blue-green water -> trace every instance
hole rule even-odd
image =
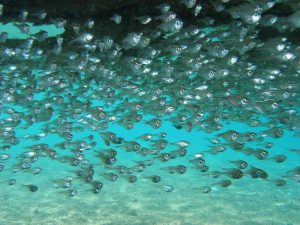
[[[263,180],[255,180],[249,177],[234,181],[229,188],[215,187],[211,193],[205,194],[201,192],[200,187],[215,182],[215,179],[204,176],[198,171],[194,170],[185,158],[178,158],[165,163],[157,162],[142,173],[137,173],[138,182],[132,184],[121,178],[114,182],[107,181],[100,175],[103,169],[99,159],[95,158],[93,150],[86,150],[86,157],[91,163],[95,163],[96,178],[105,184],[100,194],[93,194],[91,186],[75,178],[73,187],[79,192],[76,197],[69,197],[66,189],[60,188],[56,189],[52,181],[69,176],[77,177],[72,172],[76,168],[67,163],[63,164],[48,158],[40,158],[34,166],[43,168],[43,173],[35,175],[28,173],[19,172],[14,173],[10,170],[4,170],[1,174],[1,202],[1,224],[153,224],[298,224],[299,218],[299,191],[298,184],[290,179],[284,187],[276,187],[274,183]],[[245,156],[230,149],[217,155],[210,155],[205,153],[205,160],[212,170],[219,170],[232,167],[229,161],[240,159],[244,159],[250,164],[268,171],[270,178],[277,178],[281,176],[283,171],[290,170],[299,164],[299,156],[288,152],[287,148],[297,148],[299,144],[292,132],[288,132],[279,140],[269,139],[274,143],[274,147],[270,150],[270,155],[285,154],[288,158],[284,164],[279,164],[272,161],[258,161],[252,156]],[[137,124],[135,128],[129,131],[117,125],[112,125],[109,130],[123,137],[127,140],[131,140],[142,133],[149,132],[154,133],[165,132],[169,133],[166,140],[173,142],[183,139],[189,141],[188,155],[206,150],[210,144],[206,139],[212,137],[200,131],[194,131],[190,133],[176,129],[166,122],[159,130],[150,129],[143,124]],[[54,135],[49,135],[36,142],[32,142],[21,139],[21,143],[8,151],[12,156],[17,155],[24,151],[25,147],[32,144],[45,143],[52,147],[61,140]],[[135,166],[134,160],[142,160],[148,159],[152,157],[141,157],[134,153],[129,153],[119,150],[117,165]],[[159,169],[163,167],[178,164],[189,165],[186,174],[182,175],[168,173]],[[142,177],[158,173],[162,179],[161,183],[155,184]],[[31,183],[38,184],[39,192],[31,193],[21,185]],[[74,140],[80,140],[90,134],[97,136],[96,132],[87,131],[75,133]],[[239,124],[226,125],[240,131],[254,130]],[[94,148],[98,150],[107,147],[99,137]],[[32,129],[27,131],[21,130],[17,132],[17,136],[33,133],[39,129]],[[162,190],[163,185],[174,185],[174,191],[169,193]],[[6,162],[6,167],[13,167],[17,160],[12,158]],[[17,179],[17,183],[13,186],[5,184],[11,178]],[[70,154],[58,149],[59,156]],[[175,148],[170,147],[163,152],[167,152]],[[142,146],[147,147],[147,143],[142,142]]]
[[[101,77],[92,81],[87,78],[91,71],[87,69],[77,74],[73,84],[71,78],[65,83],[65,77],[72,69],[77,70],[78,62],[74,62],[53,72],[51,68],[23,63],[19,61],[9,63],[3,59],[1,63],[1,98],[0,121],[1,125],[0,154],[4,169],[0,173],[0,225],[21,224],[35,225],[40,224],[158,225],[238,224],[247,225],[295,225],[300,224],[300,205],[299,172],[287,172],[299,167],[300,161],[300,153],[290,149],[299,150],[299,99],[289,102],[279,102],[282,111],[259,109],[260,100],[270,100],[261,89],[257,89],[257,96],[247,96],[252,102],[257,114],[251,115],[254,110],[227,103],[226,90],[232,96],[244,95],[247,89],[253,94],[251,85],[240,83],[240,88],[222,89],[216,84],[207,82],[214,97],[206,101],[200,98],[199,111],[204,112],[204,119],[196,122],[189,133],[182,123],[174,123],[174,118],[197,111],[192,104],[172,100],[181,97],[178,88],[182,86],[191,94],[198,93],[196,89],[189,90],[187,79],[193,80],[193,88],[198,71],[193,71],[194,75],[182,80],[178,76],[173,89],[166,82],[163,86],[155,83],[161,78],[126,73],[122,82],[129,81],[129,85],[120,86],[111,99],[104,91],[111,83]],[[144,80],[151,80],[150,85],[168,90],[166,100],[180,110],[158,117],[162,111],[160,107],[154,108],[147,94],[152,93],[151,88],[142,86]],[[9,39],[28,39],[31,34],[24,34],[12,24],[4,25],[0,24],[0,32],[7,32]],[[226,169],[236,168],[232,161],[243,160],[249,164],[241,179],[235,179],[226,173]],[[161,56],[153,67],[162,67],[169,64],[180,66],[184,57],[180,55],[171,56],[167,54]],[[185,156],[176,155],[165,162],[159,158],[159,154],[172,152],[179,149],[178,144],[181,140],[188,144]],[[64,29],[51,26],[32,26],[31,35],[45,29],[51,38],[64,34]],[[98,152],[108,152],[109,148],[115,150],[117,162],[112,165],[101,160]],[[135,123],[133,129],[126,129],[126,123],[121,119],[136,115],[139,112],[143,117],[141,121]],[[46,114],[48,105],[55,112],[48,119],[30,123],[31,115],[35,114],[39,118]],[[268,178],[252,178],[250,169],[254,167],[268,172]],[[194,155],[201,154],[209,170],[204,172],[191,161],[199,159]],[[251,151],[247,154],[248,149],[265,149],[269,154],[266,159],[260,160]],[[105,143],[106,132],[111,132],[124,140],[119,143]],[[201,30],[207,34],[231,28],[226,26],[206,27],[202,25]],[[110,64],[108,59],[103,64],[107,63],[113,71],[131,61],[125,58],[116,62],[124,64]],[[239,134],[238,141],[226,139],[222,134],[233,130]],[[147,124],[151,119],[160,117],[163,125],[156,129]],[[185,165],[186,173],[170,173],[170,167]],[[93,173],[93,182],[87,182],[87,175],[79,176],[78,171],[88,172],[92,167]],[[253,142],[242,138],[248,131],[257,134]],[[283,131],[283,135],[277,139],[271,129],[280,127]],[[256,127],[247,125],[250,119],[260,119],[261,125]],[[5,97],[10,87],[16,85],[12,100]],[[286,156],[286,161],[278,163],[271,157],[280,155]],[[107,178],[106,173],[115,173],[119,178],[114,182]],[[150,141],[142,140],[138,137],[148,133],[154,135]],[[101,107],[105,115],[104,119],[97,116],[96,107]],[[223,117],[216,123],[208,119],[213,114]],[[153,160],[153,165],[141,167],[140,161]],[[119,173],[116,166],[126,166],[128,170],[125,174]],[[95,181],[101,182],[103,186],[99,192],[95,193]],[[46,51],[44,54],[58,61],[60,56]],[[159,183],[152,182],[149,177],[155,175],[162,177]],[[71,178],[72,187],[62,187],[61,183]],[[26,151],[37,155],[37,161],[25,156]],[[224,180],[232,182],[227,188],[217,183]],[[273,82],[274,86],[265,91],[281,89],[279,83]],[[283,121],[283,116],[292,117],[293,125]],[[132,141],[140,143],[140,150],[133,150]],[[167,141],[167,145],[158,151],[160,141]],[[141,110],[135,110],[133,102],[141,103]],[[277,179],[286,181],[282,187],[275,184]],[[213,152],[219,146],[226,148],[225,152]],[[299,77],[295,76],[293,81],[295,86],[299,85]],[[127,179],[134,175],[138,181],[132,183]],[[47,80],[47,78],[57,79],[57,86]],[[27,65],[30,71],[28,75],[21,69]],[[216,178],[212,178],[214,170],[222,174]],[[38,186],[38,191],[32,191],[28,185]],[[243,150],[234,148],[240,143],[244,143]],[[57,96],[63,96],[64,103],[55,100]],[[220,42],[219,37],[213,37],[211,43]],[[79,165],[73,165],[75,155],[79,160]],[[22,168],[24,162],[29,162],[31,166],[27,168]],[[212,188],[208,194],[203,191],[206,186]],[[20,142],[13,144],[11,137],[15,137]],[[161,73],[168,73],[166,68],[159,68]],[[83,51],[81,58],[86,54],[79,45],[78,52]],[[142,87],[147,91],[144,97],[141,93]],[[296,97],[300,92],[291,88]],[[221,129],[215,129],[215,125],[222,125]],[[143,147],[148,152],[148,154],[142,154]],[[266,147],[266,143],[272,143],[271,148]],[[76,196],[70,196],[71,191],[75,191]],[[21,85],[33,86],[32,90]],[[165,45],[169,39],[172,35],[164,40]],[[133,89],[130,84],[139,86]],[[162,96],[153,94],[153,98]],[[129,103],[123,100],[129,97]],[[245,81],[241,75],[240,82]],[[1,50],[6,48],[2,43]],[[14,82],[16,77],[19,83]]]

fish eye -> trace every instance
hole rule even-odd
[[[281,137],[283,135],[283,131],[280,129],[279,128],[276,132],[276,136],[279,137]]]
[[[30,168],[31,164],[27,162],[23,162],[22,164],[22,168],[25,169]]]
[[[137,177],[135,176],[130,176],[129,181],[131,183],[135,183],[137,181]]]
[[[280,51],[284,50],[285,46],[285,44],[281,43],[277,45],[276,48],[279,52]]]
[[[199,31],[199,29],[198,28],[194,28],[192,31],[192,35],[193,33],[194,35],[198,33]]]
[[[212,97],[212,93],[208,92],[210,93],[207,93],[207,97],[210,98]]]
[[[242,106],[243,105],[247,104],[247,99],[242,99],[241,102]]]
[[[256,134],[254,133],[252,133],[248,136],[252,139],[254,139],[256,136]]]
[[[235,133],[232,133],[231,138],[232,140],[236,140],[237,138],[237,133],[233,132]]]
[[[272,24],[276,22],[278,19],[278,17],[276,16],[272,16],[270,19],[270,21]]]
[[[259,21],[261,17],[262,16],[257,13],[254,13],[251,17],[251,21],[255,23]]]
[[[181,23],[178,19],[176,22],[176,26],[181,26]]]
[[[267,154],[267,152],[266,151],[262,151],[260,155],[263,157],[261,158],[265,158]]]
[[[161,120],[158,120],[154,123],[158,126],[161,125]]]
[[[133,128],[133,124],[131,123],[129,123],[128,126],[129,129]]]
[[[159,176],[153,176],[152,179],[154,183],[159,183],[161,179]]]
[[[224,152],[225,151],[225,147],[224,146],[220,146],[218,149],[218,152]]]
[[[201,158],[198,160],[199,165],[204,165],[205,164],[205,160]]]
[[[173,106],[169,106],[169,111],[173,111],[174,109],[174,107]]]
[[[79,165],[80,161],[76,158],[72,161],[72,165],[75,166]]]
[[[186,153],[187,152],[186,149],[181,149],[180,154],[180,155],[184,156]]]
[[[82,171],[78,171],[77,174],[79,176],[83,176],[85,173],[85,171],[81,170]]]
[[[227,76],[229,73],[230,72],[226,69],[223,69],[223,76]]]
[[[248,76],[252,76],[253,75],[253,71],[248,71],[247,74]]]
[[[223,38],[224,37],[228,37],[230,33],[225,31],[225,32],[222,33]]]
[[[136,110],[138,110],[142,107],[140,106],[142,105],[138,104],[135,106]]]
[[[276,1],[271,0],[273,1],[268,1],[267,3],[267,7],[270,8],[272,8],[274,6],[275,2]]]
[[[166,154],[165,153],[163,157],[165,160],[169,159],[169,156],[171,156],[167,153]]]
[[[257,176],[261,176],[262,175],[262,171],[258,170],[257,169],[256,174]]]
[[[82,147],[86,147],[87,145],[87,143],[83,141],[80,143],[81,148]]]
[[[189,131],[190,130],[192,129],[192,124],[191,123],[187,123],[186,125]]]
[[[183,116],[182,115],[180,119],[182,120],[180,121],[185,121],[187,118],[188,117],[184,115]]]
[[[125,173],[126,172],[126,168],[123,166],[122,165],[119,169],[120,173]]]
[[[70,181],[68,181],[64,183],[64,188],[68,188],[72,186],[72,182]]]
[[[197,113],[196,116],[197,119],[201,119],[204,115],[203,113]],[[186,115],[185,118],[187,118]]]
[[[214,116],[213,119],[214,122],[216,123],[220,121],[220,117],[218,116]]]
[[[69,196],[72,197],[73,197],[77,195],[77,191],[75,190],[70,190],[69,192]]]
[[[137,143],[134,147],[135,149],[139,149],[140,145],[138,144]]]
[[[273,103],[272,106],[273,109],[277,109],[278,107],[278,103]]]
[[[116,162],[116,158],[114,157],[110,158],[109,159],[109,164],[114,164]]]
[[[112,134],[110,136],[111,141],[112,139],[113,141],[116,137],[116,135]]]
[[[209,71],[209,75],[208,73],[209,78],[213,78],[214,76],[214,71],[210,70],[212,71]]]
[[[99,182],[100,183],[96,182],[98,183],[95,183],[95,187],[97,190],[102,189],[103,185],[103,184]]]
[[[237,62],[238,58],[235,56],[234,56],[230,58],[230,63],[233,64]]]
[[[263,9],[258,5],[257,5],[254,10],[257,11],[261,11]]]

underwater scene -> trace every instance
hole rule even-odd
[[[1,0],[0,6],[0,225],[230,225],[300,225],[300,0],[295,0],[123,0],[77,0],[71,1],[47,0]]]

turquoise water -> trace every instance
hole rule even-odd
[[[189,132],[183,128],[176,129],[171,120],[184,113],[180,111],[162,117],[162,126],[155,130],[146,122],[158,116],[160,108],[154,109],[145,100],[139,112],[143,117],[142,121],[134,123],[133,129],[127,129],[116,121],[135,114],[132,104],[121,101],[128,95],[130,102],[139,101],[143,98],[133,91],[120,89],[114,100],[106,98],[100,82],[94,83],[75,82],[67,88],[56,89],[52,94],[46,85],[45,78],[53,76],[48,68],[40,68],[34,65],[30,65],[33,90],[31,100],[24,99],[24,89],[16,90],[16,101],[6,101],[1,97],[0,121],[1,125],[0,154],[4,168],[0,173],[0,225],[72,224],[131,225],[197,225],[208,224],[283,225],[300,224],[300,204],[299,173],[291,177],[285,177],[287,171],[297,168],[300,163],[300,154],[290,150],[299,148],[299,119],[295,118],[294,130],[282,125],[267,112],[243,118],[249,111],[236,107],[229,107],[234,115],[238,110],[241,115],[235,120],[222,118],[219,124],[223,126],[221,130],[209,129],[217,124],[212,123],[205,127],[196,126]],[[247,147],[268,150],[269,156],[264,160],[259,160],[254,155],[233,149],[236,142],[227,140],[218,135],[229,130],[234,130],[242,136],[249,131],[258,134],[254,141],[245,142]],[[134,151],[130,141],[136,141],[143,148],[148,148],[151,153],[160,148],[157,141],[165,140],[169,144],[158,153],[169,153],[180,148],[176,145],[180,140],[190,144],[185,148],[187,152],[185,156],[181,157],[175,154],[175,158],[164,162],[155,154],[142,155],[142,151]],[[233,160],[244,160],[249,164],[241,179],[235,179],[225,174],[213,179],[211,171],[223,171],[234,168]],[[22,72],[21,78],[26,77],[22,71],[23,63],[17,64],[13,60],[11,64],[1,63],[2,76],[1,81],[10,79],[13,85],[14,65]],[[53,108],[54,114],[44,121],[35,122],[31,125],[27,116],[33,113],[34,103],[43,113],[36,113],[41,117],[47,113],[47,102]],[[27,39],[30,35],[21,33],[13,24],[0,25],[0,32],[8,32],[9,39]],[[82,177],[78,176],[78,170],[88,170],[91,165],[94,170],[93,180],[104,184],[99,193],[95,193],[94,182],[86,182],[86,176]],[[99,152],[104,152],[109,148],[117,151],[117,162],[111,166],[104,163],[98,156]],[[29,169],[21,169],[25,152],[37,152],[46,145]],[[31,31],[32,35],[42,29],[47,31],[51,37],[64,34],[64,29],[50,26],[35,26]],[[250,166],[260,168],[268,173],[268,179],[253,179],[249,174]],[[125,140],[120,144],[112,143],[108,146],[103,139],[105,132],[112,132]],[[206,164],[209,168],[208,172],[203,172],[190,161],[198,159],[194,155],[202,153]],[[101,107],[109,117],[102,120],[92,116],[94,107]],[[72,101],[71,95],[76,95],[78,101],[68,105],[58,103],[52,96],[63,96],[66,102]],[[186,165],[185,174],[169,173],[170,166]],[[180,63],[181,56],[162,56],[158,61]],[[266,132],[274,127],[282,127],[284,136],[278,138],[272,137],[273,133]],[[79,165],[74,166],[70,160],[79,150],[84,156]],[[5,133],[10,131],[11,127],[20,143],[11,144]],[[226,26],[201,28],[208,35],[213,31],[230,29]],[[248,126],[249,117],[259,119],[262,123],[259,127]],[[121,175],[115,168],[121,165],[130,169],[131,173]],[[138,161],[153,160],[153,165],[140,169]],[[288,158],[281,163],[269,159],[277,155],[283,155]],[[110,180],[103,174],[112,172],[118,175],[118,179],[114,182]],[[72,179],[72,188],[62,187],[61,182],[67,179]],[[232,182],[231,186],[225,187],[215,184],[225,179]],[[138,138],[147,133],[154,134],[150,142]],[[161,176],[160,183],[153,183],[149,177],[153,175]],[[227,150],[214,154],[211,148],[222,146]],[[286,184],[278,187],[273,179],[284,179]],[[207,113],[206,117],[217,111],[211,112],[208,104],[201,110]],[[3,82],[1,90],[9,89],[10,82]],[[211,90],[217,98],[221,88],[216,85],[216,90]],[[133,184],[127,179],[133,175],[138,179]],[[89,75],[83,72],[76,79],[85,78]],[[65,72],[61,70],[57,77],[63,79]],[[34,185],[38,187],[37,191],[30,190],[29,185]],[[203,191],[206,186],[212,187],[208,194]],[[30,80],[22,79],[20,83],[31,84]],[[51,149],[56,153],[58,157],[51,157]],[[80,150],[80,144],[83,140],[86,146]],[[273,144],[270,149],[264,145],[269,142]],[[72,190],[77,192],[75,196],[69,196]],[[138,78],[134,75],[127,75],[129,82],[131,77]],[[298,117],[299,110],[291,116]],[[70,139],[66,135],[70,133],[74,136]],[[217,37],[211,42],[220,42]],[[9,185],[12,179],[17,183]],[[184,85],[188,82],[177,80]],[[212,143],[216,138],[220,143]],[[4,158],[5,154],[10,155],[8,159]],[[14,124],[16,118],[21,122]],[[67,130],[70,122],[71,132]],[[162,131],[167,137],[161,137]],[[88,92],[83,88],[88,85]],[[296,86],[300,80],[295,79]],[[90,104],[85,108],[84,102]],[[182,104],[186,108],[191,106]],[[77,66],[75,61],[72,66]]]
[[[115,182],[107,181],[100,175],[103,169],[99,159],[94,157],[94,150],[86,150],[86,157],[91,163],[95,163],[96,179],[103,182],[104,186],[100,193],[94,194],[90,185],[78,180],[74,174],[75,167],[67,163],[63,164],[48,158],[40,158],[34,166],[43,168],[42,173],[36,175],[19,171],[15,173],[8,169],[1,172],[1,200],[1,224],[147,224],[298,224],[299,218],[299,191],[298,184],[290,179],[284,187],[277,187],[274,183],[259,179],[255,180],[249,177],[234,181],[229,188],[214,187],[212,192],[208,194],[202,193],[200,187],[213,183],[222,179],[215,179],[204,176],[189,164],[186,157],[175,159],[164,163],[157,161],[142,173],[137,173],[138,181],[133,184],[124,179],[120,178]],[[272,161],[258,161],[252,156],[246,156],[229,149],[221,154],[213,155],[205,153],[205,160],[212,170],[219,170],[232,167],[229,161],[240,159],[244,159],[250,164],[268,171],[270,178],[278,178],[282,173],[299,165],[299,156],[288,152],[287,148],[297,148],[299,144],[297,139],[292,132],[286,132],[284,136],[278,140],[270,139],[275,144],[269,155],[285,154],[288,158],[284,164],[279,164]],[[151,129],[142,123],[136,124],[135,128],[129,131],[117,125],[111,125],[109,131],[113,132],[127,140],[131,140],[140,135],[141,131],[153,133],[168,132],[167,140],[172,143],[183,139],[189,141],[188,155],[206,150],[210,144],[206,139],[212,136],[199,131],[187,132],[175,129],[166,121],[159,130]],[[53,148],[55,143],[62,141],[55,135],[49,135],[35,142],[21,139],[20,144],[15,146],[8,151],[12,156],[16,156],[23,152],[25,147],[33,144],[46,143]],[[145,160],[153,157],[141,157],[134,153],[119,150],[117,165],[135,166],[134,160]],[[78,191],[77,197],[69,197],[67,189],[54,187],[53,181],[68,176],[74,176],[73,188]],[[172,174],[159,170],[163,167],[178,164],[188,165],[187,171],[184,175]],[[227,126],[240,132],[254,130],[240,124],[234,123]],[[75,133],[74,140],[80,140],[91,134],[97,136],[96,132],[86,131]],[[143,177],[157,173],[163,180],[157,184],[153,183]],[[38,184],[39,190],[34,193],[29,192],[22,184]],[[16,136],[38,132],[38,128],[34,128],[27,131],[19,129]],[[165,184],[174,186],[174,191],[169,193],[161,189]],[[102,140],[94,138],[98,141],[95,149],[99,150],[106,147]],[[7,161],[6,167],[10,168],[16,164],[17,160],[13,158]],[[18,182],[12,186],[7,185],[7,179],[15,178]],[[58,155],[67,155],[70,153],[58,150]],[[164,152],[174,149],[174,147],[169,147]],[[140,142],[146,148],[148,143]]]

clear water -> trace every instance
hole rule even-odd
[[[29,172],[17,171],[12,170],[19,161],[17,157],[21,153],[27,150],[26,146],[41,143],[47,144],[58,151],[59,156],[70,155],[69,151],[54,148],[55,144],[64,140],[56,134],[50,134],[37,141],[27,140],[24,135],[39,133],[46,124],[42,123],[35,124],[27,129],[22,128],[23,122],[16,130],[16,136],[20,138],[20,143],[7,151],[1,150],[8,153],[13,157],[5,162],[5,170],[0,173],[0,224],[31,224],[63,224],[148,225],[173,225],[222,224],[277,225],[300,224],[300,194],[299,181],[287,180],[287,185],[278,188],[273,182],[261,179],[256,179],[246,176],[238,180],[233,180],[233,184],[226,188],[214,186],[211,193],[206,194],[201,191],[201,187],[209,185],[226,177],[215,179],[205,176],[198,170],[193,169],[189,160],[194,153],[204,152],[206,162],[211,171],[234,167],[229,161],[243,159],[250,164],[268,171],[270,179],[279,178],[284,172],[299,166],[300,160],[299,154],[288,151],[288,149],[299,148],[299,139],[294,132],[284,131],[283,137],[276,139],[267,137],[264,141],[270,141],[275,144],[269,151],[270,156],[281,154],[287,155],[287,160],[283,163],[277,163],[273,161],[258,160],[253,156],[240,153],[228,148],[225,152],[214,155],[205,152],[212,144],[207,140],[219,132],[209,134],[196,129],[191,132],[176,129],[167,121],[163,121],[161,128],[153,129],[144,123],[136,123],[133,129],[128,130],[112,122],[107,130],[126,140],[131,140],[145,133],[167,132],[166,140],[172,143],[182,140],[190,141],[187,157],[178,157],[167,162],[162,162],[155,160],[153,166],[147,167],[144,172],[135,174],[139,180],[135,183],[130,183],[122,176],[115,182],[108,181],[100,175],[107,170],[95,155],[95,150],[100,150],[107,147],[98,132],[87,129],[77,132],[73,132],[73,141],[81,140],[92,134],[97,143],[95,147],[85,152],[86,157],[90,162],[95,164],[95,179],[103,182],[104,186],[100,193],[94,195],[91,185],[83,181],[74,174],[76,167],[45,157],[40,157],[34,166],[42,168],[42,172],[35,175]],[[136,165],[135,161],[149,159],[153,156],[143,157],[133,152],[128,152],[118,149],[118,165],[125,165],[129,167]],[[53,181],[72,175],[74,180],[72,188],[79,192],[75,197],[68,197],[68,188],[56,188]],[[253,128],[234,121],[224,124],[223,130],[236,130],[240,132],[258,132],[266,129],[265,127]],[[170,174],[161,168],[179,164],[187,165],[187,171],[184,175]],[[144,178],[154,174],[161,176],[162,181],[156,184]],[[33,193],[28,190],[27,184],[38,184],[38,191]],[[168,193],[162,188],[166,185],[174,186],[174,191]],[[176,149],[175,145],[170,145],[162,152],[166,152]],[[16,185],[8,185],[8,180],[13,178],[17,180]],[[144,147],[150,147],[149,142],[138,141]],[[93,101],[94,105],[103,105],[103,102]],[[6,114],[2,112],[0,120],[7,118]],[[15,29],[0,26],[0,30]],[[20,107],[11,105],[15,109],[22,111]],[[37,100],[43,96],[37,95],[33,98]],[[54,35],[62,31],[53,30]],[[51,122],[59,115],[54,115]],[[18,35],[13,31],[15,39]],[[80,121],[80,117],[73,120]]]

